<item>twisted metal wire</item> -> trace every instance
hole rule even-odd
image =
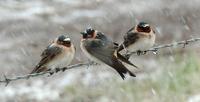
[[[142,51],[146,53],[147,52],[155,52],[155,53],[160,49],[167,48],[171,48],[177,46],[181,46],[182,45],[184,49],[186,46],[187,45],[194,42],[200,41],[200,38],[193,38],[191,39],[186,40],[182,41],[176,42],[173,43],[160,45],[149,49],[150,50]],[[138,52],[132,52],[128,55],[136,54]]]
[[[95,63],[93,62],[88,62],[84,63],[80,63],[69,66],[68,67],[58,68],[57,69],[45,72],[30,74],[18,76],[16,76],[9,78],[5,75],[2,77],[4,77],[1,81],[0,79],[0,83],[5,83],[6,85],[6,86],[12,81],[14,81],[24,79],[28,79],[32,77],[36,77],[41,76],[47,74],[57,73],[58,72],[67,70],[76,68],[86,66],[95,65]],[[193,38],[191,39],[190,39],[182,41],[172,43],[168,44],[160,45],[156,47],[154,47],[148,50],[147,50],[143,52],[155,52],[155,53],[160,49],[165,48],[169,48],[177,46],[181,46],[182,45],[184,49],[185,47],[185,46],[193,42],[195,42],[200,41],[200,38]],[[132,55],[138,53],[136,52],[132,52],[128,55]]]

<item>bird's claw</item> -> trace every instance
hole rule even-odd
[[[68,68],[66,67],[62,69],[62,73],[63,72]]]
[[[49,77],[51,76],[55,73],[53,72],[49,72],[48,78]]]
[[[59,68],[55,68],[55,71],[56,73],[60,71],[61,69]]]
[[[137,53],[138,56],[143,55],[144,55],[148,52],[146,51],[144,51],[138,50]]]

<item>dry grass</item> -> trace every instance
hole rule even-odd
[[[190,55],[183,57],[181,55],[177,55],[175,58],[175,62],[168,65],[165,64],[166,60],[159,60],[161,64],[160,66],[162,66],[158,74],[154,73],[152,73],[148,75],[146,75],[146,78],[140,80],[128,79],[130,80],[121,81],[114,79],[104,81],[103,84],[99,85],[91,86],[86,86],[82,84],[76,85],[72,85],[66,86],[65,91],[63,94],[63,98],[69,101],[74,102],[112,102],[110,101],[117,102],[123,102],[121,101],[128,102],[186,102],[190,96],[200,91],[199,86],[200,84],[199,79],[200,67],[199,60],[194,54],[190,54]]]

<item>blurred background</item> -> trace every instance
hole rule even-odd
[[[200,37],[199,31],[200,19],[200,0],[0,0],[0,57],[0,79],[3,79],[3,75],[10,77],[24,75],[30,72],[40,59],[40,54],[53,39],[62,34],[67,34],[72,38],[77,50],[76,57],[72,64],[86,62],[87,58],[82,53],[79,46],[81,36],[79,32],[90,26],[104,33],[116,42],[121,43],[123,34],[140,21],[145,21],[151,24],[155,30],[157,38],[155,46],[157,45],[169,43],[192,38]],[[142,56],[133,55],[130,60],[137,65],[140,69],[128,68],[136,73],[137,77],[135,78],[127,76],[126,80],[122,80],[120,76],[112,69],[102,65],[86,67],[81,67],[56,74],[50,77],[45,76],[12,82],[6,88],[4,84],[0,83],[0,98],[1,102],[123,102],[200,102],[200,56],[200,43],[193,43],[184,48],[180,47],[174,48],[168,48],[159,50],[157,55],[152,53]]]

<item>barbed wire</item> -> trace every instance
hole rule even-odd
[[[141,52],[147,53],[148,52],[152,52],[156,54],[159,49],[165,48],[169,48],[177,46],[181,46],[182,45],[184,49],[185,47],[185,46],[193,42],[195,42],[200,41],[200,38],[193,38],[191,39],[186,40],[182,41],[176,42],[173,43],[160,45],[149,49],[150,50],[143,51]],[[137,53],[139,52],[132,52],[127,55],[132,55]]]
[[[44,72],[31,74],[23,75],[19,76],[15,76],[11,78],[9,78],[5,75],[3,75],[4,79],[2,80],[0,80],[0,83],[5,83],[6,85],[6,86],[12,81],[14,81],[24,79],[28,79],[32,77],[42,76],[43,75],[47,74],[52,75],[52,73],[56,73],[58,72],[67,70],[76,68],[85,66],[88,67],[91,65],[96,65],[96,63],[92,62],[87,62],[85,63],[80,63],[76,64],[66,67],[61,68],[57,68],[54,70]],[[156,47],[154,47],[148,50],[142,52],[152,52],[157,53],[157,52],[159,49],[173,47],[182,45],[184,49],[185,47],[185,46],[193,42],[195,42],[200,41],[200,38],[194,38],[190,39],[182,41],[172,43],[168,44],[160,45]],[[136,52],[132,52],[129,54],[127,55],[132,55],[138,53]]]
[[[49,74],[49,76],[53,75],[53,74],[61,71],[65,72],[63,71],[67,70],[79,67],[85,66],[89,67],[90,65],[94,65],[94,62],[89,62],[85,63],[80,63],[76,64],[66,67],[61,68],[57,68],[53,70],[39,73],[28,74],[26,75],[17,76],[10,78],[9,78],[5,75],[3,75],[4,79],[2,80],[0,80],[0,83],[5,83],[6,85],[4,86],[6,86],[12,81],[14,81],[24,79],[28,79],[32,77],[43,76],[41,75]]]

